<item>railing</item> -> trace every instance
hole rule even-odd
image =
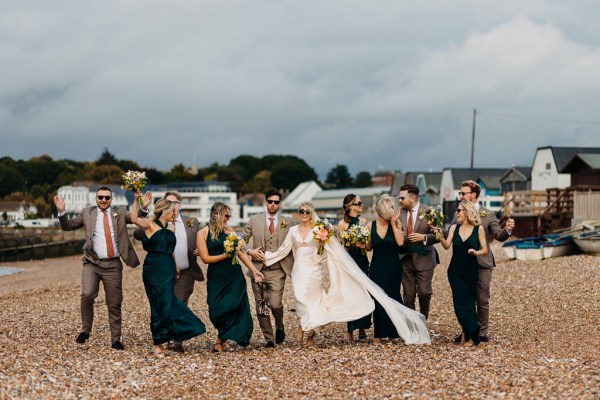
[[[544,212],[547,206],[547,195],[546,191],[524,191],[508,192],[504,194],[504,215],[509,216],[515,216],[519,217],[526,216],[537,216]]]

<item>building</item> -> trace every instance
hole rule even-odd
[[[571,186],[596,186],[600,187],[600,154],[578,153],[559,171],[562,173],[568,173],[571,177]]]
[[[564,189],[572,185],[571,178],[571,174],[563,171],[568,164],[579,154],[586,154],[591,155],[596,154],[600,154],[600,148],[568,147],[556,147],[549,146],[536,149],[531,174],[531,190],[536,191],[544,191],[548,189]]]
[[[329,190],[323,190],[315,194],[311,201],[315,208],[319,216],[334,220],[338,220],[342,218],[343,214],[343,200],[345,196],[352,193],[360,197],[363,204],[363,217],[369,220],[374,219],[375,213],[374,209],[376,201],[381,194],[390,193],[391,186],[380,186],[378,187],[356,188],[352,188]]]
[[[507,169],[501,168],[445,168],[442,173],[442,177],[440,186],[441,190],[441,199],[444,204],[444,210],[447,215],[454,211],[455,205],[459,198],[458,193],[460,191],[462,182],[468,180],[472,180],[478,183],[481,187],[481,193],[478,199],[483,206],[491,210],[496,212],[502,209],[504,201],[502,194],[500,181]]]
[[[500,178],[501,188],[502,193],[512,192],[524,190],[531,190],[531,175],[532,167],[525,167],[513,166]]]
[[[292,191],[284,198],[283,204],[281,208],[282,212],[291,213],[296,212],[300,204],[307,202],[312,202],[314,196],[318,193],[324,190],[314,181],[307,181],[301,183]]]
[[[406,172],[404,175],[404,184],[415,184],[419,189],[419,202],[425,205],[442,205],[442,200],[440,194],[440,189],[443,172]]]
[[[0,226],[5,226],[12,225],[15,221],[20,220],[24,220],[28,215],[37,214],[37,209],[34,205],[27,201],[0,201]]]

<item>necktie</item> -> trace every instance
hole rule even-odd
[[[408,219],[407,230],[408,235],[412,234],[413,232],[413,222],[412,213],[412,209],[410,210],[408,210],[409,215]]]
[[[110,231],[110,229],[107,212],[106,213],[106,210],[102,211],[104,214],[103,222],[104,228],[104,233],[106,242],[107,250],[107,256],[110,258],[114,257],[114,250],[113,243]]]
[[[270,220],[269,231],[272,235],[274,231],[274,218],[270,217],[269,217]]]

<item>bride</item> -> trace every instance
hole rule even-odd
[[[332,322],[343,322],[355,320],[371,313],[374,308],[373,296],[382,306],[390,317],[399,334],[406,344],[430,344],[431,342],[425,323],[425,318],[417,312],[407,308],[387,296],[384,291],[367,277],[343,248],[339,242],[335,240],[325,243],[323,255],[317,255],[317,244],[311,226],[317,219],[313,204],[306,202],[299,206],[300,224],[290,228],[285,240],[275,252],[264,252],[265,265],[269,266],[280,260],[293,250],[294,264],[292,271],[292,283],[295,299],[295,307],[300,320],[299,340],[303,340],[303,332],[307,333],[307,345],[314,345],[313,335],[322,327]],[[329,289],[325,290],[323,283],[323,265],[328,268],[330,283]]]

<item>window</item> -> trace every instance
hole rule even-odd
[[[551,168],[551,163],[546,163],[546,170],[550,170]]]

